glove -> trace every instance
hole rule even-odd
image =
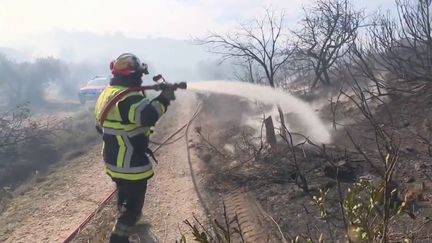
[[[102,129],[99,125],[95,125],[96,130],[99,134],[103,134],[103,130]]]
[[[162,88],[162,92],[160,93],[160,97],[161,96],[166,99],[170,101],[176,100],[175,99],[174,88],[173,86],[168,84],[169,85],[167,85]]]
[[[162,91],[159,96],[155,98],[155,100],[161,103],[166,107],[168,107],[169,106],[171,101],[174,100],[175,100],[174,87],[170,85],[167,85],[162,88]]]

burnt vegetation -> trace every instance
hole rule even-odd
[[[246,81],[257,83],[266,83],[273,87],[302,90],[298,96],[308,100],[327,100],[327,104],[321,108],[321,116],[332,122],[334,133],[333,144],[317,144],[294,129],[289,129],[290,118],[279,109],[280,115],[276,120],[282,126],[275,128],[278,138],[276,146],[265,140],[262,130],[254,133],[245,127],[227,131],[226,137],[221,131],[214,137],[222,136],[220,143],[206,139],[200,149],[210,167],[214,166],[208,154],[215,150],[220,151],[213,155],[220,164],[212,179],[216,186],[209,185],[209,190],[220,193],[229,188],[241,187],[255,194],[259,202],[272,218],[268,225],[276,223],[277,227],[273,227],[274,238],[283,242],[334,242],[339,240],[353,242],[430,242],[432,222],[429,217],[431,210],[432,165],[430,161],[431,151],[431,120],[432,24],[431,14],[432,8],[430,0],[395,0],[393,8],[367,15],[365,10],[358,9],[348,0],[318,0],[304,8],[304,16],[293,30],[283,27],[284,16],[266,9],[263,18],[258,18],[227,34],[211,34],[198,42],[214,48],[212,52],[222,55],[222,61],[235,58],[241,71],[239,77]],[[221,155],[222,147],[236,135],[235,155]],[[196,226],[188,222],[196,236],[200,233]],[[266,115],[247,113],[265,121]],[[199,242],[231,242],[207,239]]]
[[[242,71],[240,74],[236,73],[238,78],[254,83],[265,83],[275,88],[277,75],[293,54],[293,50],[287,46],[288,42],[286,30],[284,27],[284,12],[277,12],[270,9],[265,9],[265,15],[261,18],[254,19],[248,23],[241,24],[239,28],[229,33],[223,34],[213,33],[202,39],[197,39],[196,42],[201,45],[211,45],[210,52],[221,56],[222,61],[233,59]]]

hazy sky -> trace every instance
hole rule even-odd
[[[285,9],[289,21],[295,23],[301,13],[301,6],[312,2],[311,0],[121,0],[0,0],[0,46],[18,46],[35,41],[28,39],[31,35],[45,33],[53,30],[89,32],[101,34],[120,32],[130,37],[165,37],[177,39],[186,39],[192,36],[200,36],[209,30],[222,31],[229,29],[242,20],[261,15],[264,6],[276,9]],[[353,4],[370,9],[376,9],[379,5],[389,6],[394,0],[353,0]]]
[[[108,71],[107,63],[124,51],[135,53],[151,65],[153,71],[163,73],[172,77],[191,80],[217,76],[221,73],[226,73],[224,68],[217,65],[217,57],[209,54],[204,47],[194,45],[186,41],[193,37],[200,37],[211,31],[222,33],[235,27],[240,23],[263,15],[265,6],[274,10],[285,9],[287,27],[293,27],[302,18],[302,6],[310,4],[314,0],[121,0],[0,0],[0,52],[16,61],[29,60],[43,56],[50,56],[77,63],[94,63],[94,74],[102,74]],[[393,0],[351,0],[358,7],[367,8],[371,13],[380,6],[386,8],[392,5]]]

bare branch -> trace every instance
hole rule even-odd
[[[314,79],[311,86],[314,87],[320,82],[327,86],[331,83],[330,72],[334,67],[336,62],[345,56],[349,47],[353,44],[357,37],[357,33],[361,23],[362,12],[356,10],[349,4],[348,0],[317,0],[312,8],[304,8],[305,15],[304,19],[300,22],[301,28],[293,34],[297,37],[296,52],[296,56],[298,64],[303,66],[314,73]]]
[[[221,60],[234,59],[243,63],[248,63],[251,68],[255,63],[263,72],[270,86],[275,87],[280,82],[275,79],[276,75],[282,66],[289,60],[292,55],[293,51],[286,46],[286,42],[287,37],[283,34],[285,17],[283,12],[277,14],[273,11],[269,9],[265,9],[265,15],[261,18],[257,18],[246,24],[241,24],[239,29],[231,33],[219,34],[213,33],[202,39],[197,39],[196,43],[202,45],[207,45],[211,48],[210,52],[221,56]],[[250,76],[254,74],[252,72]]]

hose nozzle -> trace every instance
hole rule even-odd
[[[167,82],[161,74],[159,74],[153,77],[153,81],[158,83],[158,84],[153,86],[154,88],[152,89],[160,90],[164,89],[166,87],[171,87],[175,90],[180,89],[187,89],[187,85],[186,82],[173,83],[173,84]],[[159,82],[160,81],[162,82]]]
[[[178,82],[180,83],[175,83],[174,85],[176,90],[178,88],[181,89],[187,89],[187,83],[185,82]]]

